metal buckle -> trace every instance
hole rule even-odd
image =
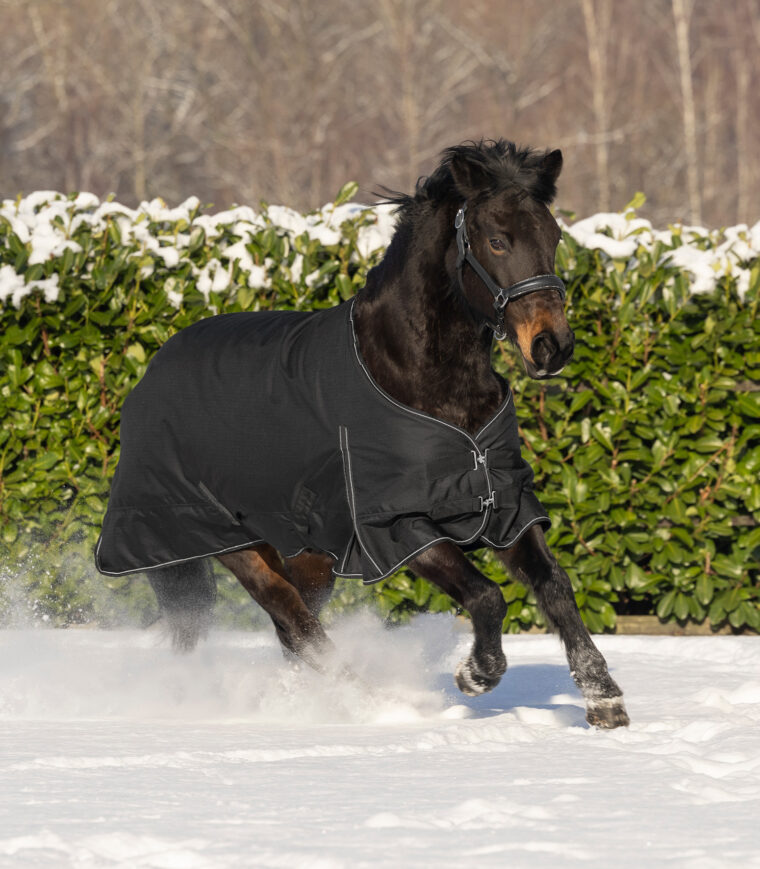
[[[464,206],[458,210],[455,219],[455,229],[460,229],[464,222],[465,216],[465,211]]]
[[[479,496],[480,498],[480,512],[482,512],[488,507],[496,507],[495,491],[492,491],[487,499],[484,499],[483,496]]]

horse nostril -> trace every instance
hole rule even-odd
[[[556,341],[552,334],[548,332],[540,332],[533,340],[531,346],[531,355],[535,366],[540,369],[550,371],[552,367],[551,363],[559,349]]]
[[[558,349],[558,362],[564,366],[572,357],[574,353],[575,339],[574,333],[570,331],[566,339],[567,340],[560,341]]]

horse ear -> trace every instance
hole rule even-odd
[[[484,167],[474,162],[461,155],[454,155],[450,161],[449,167],[457,190],[466,200],[482,189],[488,184],[488,178]]]
[[[560,174],[563,163],[563,158],[561,150],[555,149],[545,155],[542,161],[542,169],[551,182],[555,183]]]

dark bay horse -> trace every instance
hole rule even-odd
[[[572,356],[575,338],[564,316],[564,285],[554,274],[554,255],[561,233],[549,210],[562,164],[561,151],[538,152],[501,140],[451,147],[434,173],[419,182],[414,195],[389,195],[400,211],[397,229],[385,255],[351,305],[350,318],[358,365],[352,377],[366,376],[376,391],[374,399],[357,395],[354,419],[329,431],[337,458],[327,460],[328,487],[339,482],[346,530],[353,535],[354,555],[322,542],[340,537],[321,521],[340,512],[328,505],[319,514],[319,484],[299,487],[292,519],[277,517],[288,529],[266,525],[276,510],[252,520],[245,507],[231,508],[229,495],[216,499],[228,481],[219,480],[211,487],[198,483],[207,501],[199,507],[187,496],[167,521],[201,539],[192,524],[213,499],[218,522],[227,521],[229,535],[155,558],[148,574],[178,649],[191,649],[205,630],[216,591],[211,571],[200,555],[216,555],[271,617],[284,650],[320,669],[332,647],[317,615],[332,592],[335,574],[380,578],[401,562],[443,590],[471,615],[474,635],[473,649],[457,669],[454,679],[464,693],[474,695],[494,689],[507,667],[500,628],[507,608],[499,587],[481,574],[466,557],[466,550],[491,544],[510,575],[533,590],[541,610],[562,639],[572,675],[585,700],[589,723],[606,728],[629,724],[621,692],[580,618],[569,579],[546,545],[543,528],[549,523],[531,489],[532,473],[521,462],[509,386],[491,367],[492,340],[507,338],[519,349],[530,377],[541,379],[557,375]],[[399,470],[379,467],[384,441],[397,441],[403,454],[405,432],[421,441],[410,450],[424,452],[437,437],[454,456],[427,456],[419,475],[406,454],[394,460]],[[270,320],[222,320],[232,342],[238,325],[266,323],[270,345],[285,323],[294,323],[302,336],[314,314],[231,314],[225,318],[266,317]],[[397,430],[375,430],[377,403],[386,402],[396,415]],[[147,510],[138,517],[145,535],[160,535],[163,523]],[[181,333],[196,337],[194,358],[211,352],[199,324]],[[385,498],[406,503],[401,519],[370,505]],[[423,488],[433,493],[434,507],[410,506]],[[266,463],[254,439],[243,464]],[[296,339],[278,354],[295,370]],[[140,566],[129,561],[125,569],[103,569],[103,554],[97,564],[107,573],[128,573]],[[162,348],[163,367],[155,371],[173,371],[171,352]],[[129,461],[123,415],[121,464]],[[271,409],[260,401],[254,410],[264,419]],[[308,386],[321,394],[329,378]],[[279,440],[277,428],[265,436]],[[301,429],[319,427],[304,420]],[[357,434],[353,424],[371,431]],[[446,493],[436,495],[445,478]]]

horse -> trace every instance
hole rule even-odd
[[[146,570],[177,650],[190,651],[207,631],[216,591],[209,555],[223,563],[270,617],[285,654],[324,671],[335,650],[318,617],[339,574],[376,582],[404,565],[442,590],[470,615],[475,641],[453,676],[460,691],[470,696],[493,690],[507,669],[501,633],[507,606],[499,586],[485,577],[466,556],[474,548],[490,546],[511,577],[531,589],[549,625],[559,634],[590,725],[609,729],[629,724],[621,692],[579,615],[570,581],[545,542],[549,520],[532,490],[533,472],[521,458],[513,396],[508,383],[491,368],[493,341],[508,340],[518,349],[529,377],[540,380],[558,375],[572,357],[575,338],[564,314],[565,284],[554,274],[554,256],[562,232],[550,211],[563,161],[560,150],[536,151],[501,139],[466,143],[446,149],[436,170],[419,180],[412,195],[384,191],[398,215],[396,230],[383,257],[354,299],[326,311],[238,313],[207,318],[176,334],[161,348],[122,409],[121,455],[96,556],[97,567],[109,576]]]

